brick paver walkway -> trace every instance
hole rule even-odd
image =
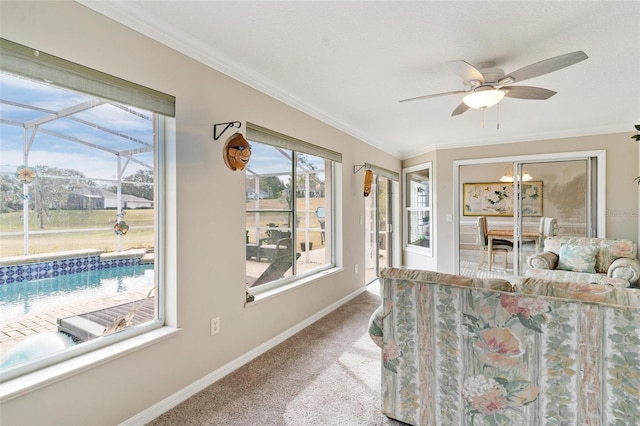
[[[145,287],[129,291],[116,293],[115,295],[107,296],[90,300],[70,306],[58,307],[52,310],[31,313],[23,316],[18,316],[10,318],[0,318],[0,353],[29,336],[41,333],[52,332],[56,332],[58,329],[57,319],[78,315],[142,299],[146,297],[151,287]]]

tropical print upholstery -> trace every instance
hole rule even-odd
[[[636,307],[618,305],[621,301],[637,307],[636,290],[595,285],[571,286],[560,282],[561,291],[539,279],[521,283],[531,292],[551,295],[529,294],[497,290],[477,281],[472,286],[465,276],[457,280],[432,272],[389,268],[381,272],[383,303],[370,320],[369,334],[382,347],[382,411],[387,416],[414,425],[569,425],[636,424],[640,415],[640,310]],[[562,297],[577,291],[586,291],[594,294],[581,300]]]

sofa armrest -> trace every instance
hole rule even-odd
[[[529,256],[527,259],[527,263],[530,268],[553,270],[557,269],[556,268],[558,263],[558,255],[552,252],[547,251]]]
[[[378,346],[382,348],[383,342],[383,318],[384,320],[383,306],[381,306],[371,315],[369,322],[369,334],[374,343]]]
[[[625,279],[632,285],[637,284],[640,278],[640,263],[637,259],[627,258],[619,258],[614,260],[608,270],[607,275],[608,277]]]

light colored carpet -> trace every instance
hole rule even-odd
[[[316,425],[329,426],[334,425],[347,426],[404,425],[381,414],[380,409],[381,352],[368,336],[367,330],[369,318],[381,302],[375,290],[365,292],[338,309],[259,357],[200,392],[151,422],[151,426],[174,425],[210,425],[257,426],[280,425],[297,426]]]

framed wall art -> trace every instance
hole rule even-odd
[[[467,183],[463,184],[463,216],[513,216],[514,201],[513,190],[513,184],[501,182]],[[530,217],[542,216],[543,210],[543,181],[531,181],[522,183],[523,202],[522,203],[522,215]]]

